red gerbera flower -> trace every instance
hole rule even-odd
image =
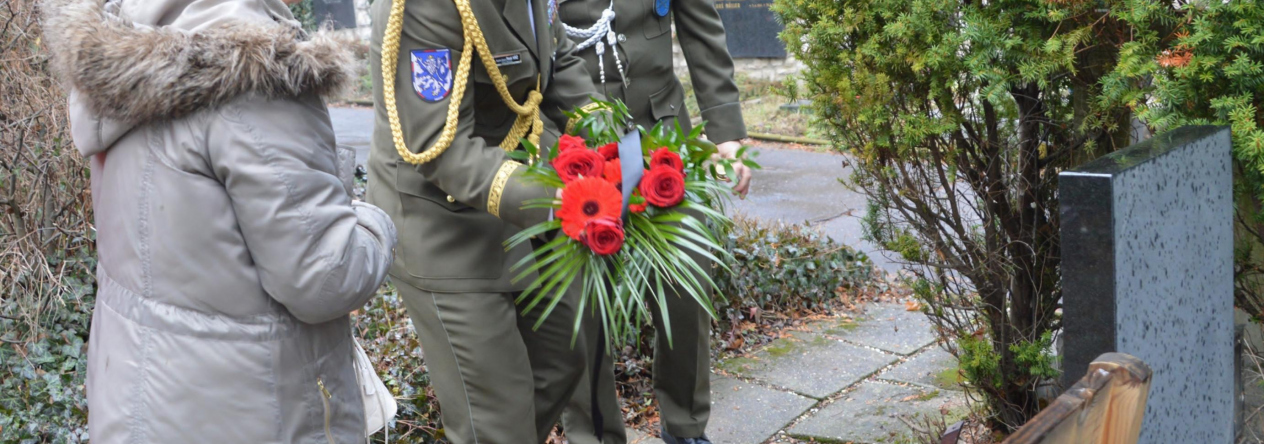
[[[683,173],[684,169],[683,161],[678,154],[665,147],[661,147],[652,153],[650,164],[650,168],[653,169],[661,165]]]
[[[582,241],[581,237],[586,226],[590,221],[601,218],[610,218],[619,219],[621,215],[622,196],[618,190],[609,182],[598,177],[587,177],[570,182],[562,191],[562,204],[555,215],[561,220],[563,232],[569,237],[578,241]]]
[[[560,153],[569,151],[569,150],[578,148],[583,149],[587,148],[585,140],[581,137],[570,135],[562,135],[558,141],[558,152]]]
[[[619,159],[615,158],[615,159],[606,161],[604,167],[603,178],[609,182],[615,185],[616,189],[622,191],[622,174],[621,163]]]
[[[609,143],[598,148],[598,152],[603,155],[606,160],[610,160],[617,159],[619,155],[618,150],[618,143]]]

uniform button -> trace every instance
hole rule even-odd
[[[449,195],[446,198],[446,200],[450,203],[455,203],[455,200],[453,196]]]
[[[627,39],[625,34],[618,34],[617,39],[619,43],[623,43],[626,42]]]

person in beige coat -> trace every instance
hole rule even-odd
[[[87,383],[89,433],[93,443],[344,443],[364,441],[365,414],[353,362],[354,348],[349,315],[375,294],[390,265],[396,230],[383,211],[350,198],[350,175],[342,174],[324,96],[353,78],[347,69],[351,58],[339,43],[322,34],[305,35],[280,0],[112,0],[46,0],[44,38],[54,69],[70,92],[70,121],[75,147],[90,160],[99,260],[97,298],[90,330]]]

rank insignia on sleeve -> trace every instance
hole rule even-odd
[[[657,16],[662,17],[666,17],[670,11],[670,0],[655,0],[654,4],[655,6],[655,12]]]
[[[451,68],[451,58],[449,49],[419,50],[411,50],[411,61],[412,81],[415,92],[424,100],[428,102],[437,102],[447,98],[452,87],[453,75]]]

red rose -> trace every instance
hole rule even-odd
[[[612,255],[619,251],[624,242],[624,233],[621,220],[617,218],[603,217],[590,220],[586,223],[582,240],[583,244],[596,254],[601,255]]]
[[[661,165],[683,173],[684,167],[681,157],[676,153],[665,147],[661,147],[652,153],[650,164],[650,168],[653,169]]]
[[[609,182],[615,185],[616,188],[622,191],[622,173],[620,160],[616,158],[612,160],[607,160],[604,165],[603,178]]]
[[[602,146],[598,148],[598,152],[607,160],[617,159],[619,155],[617,143],[611,143]]]
[[[599,177],[587,177],[569,184],[563,188],[561,205],[556,214],[562,225],[563,232],[569,237],[576,240],[582,240],[583,233],[588,223],[594,219],[609,218],[618,219],[622,213],[622,194],[609,183]]]
[[[581,177],[601,178],[605,168],[605,161],[597,152],[586,149],[570,149],[561,153],[553,160],[552,165],[564,183],[568,184]]]
[[[583,138],[577,136],[567,135],[562,135],[558,141],[558,152],[563,153],[578,148],[583,149],[587,149],[586,142]]]
[[[648,203],[655,206],[665,208],[674,206],[683,201],[685,192],[684,176],[681,171],[661,166],[649,170],[641,181],[639,189]]]

